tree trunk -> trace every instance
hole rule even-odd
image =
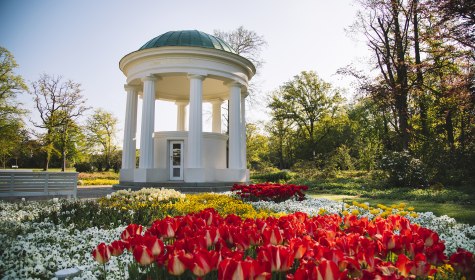
[[[60,171],[65,172],[66,170],[66,150],[64,146],[63,145],[62,152],[62,170]]]
[[[409,134],[408,113],[408,106],[407,102],[408,94],[408,86],[407,67],[405,59],[405,54],[403,46],[403,40],[399,24],[399,5],[396,0],[392,0],[392,9],[395,31],[395,41],[397,61],[396,69],[397,73],[397,81],[395,90],[396,95],[395,102],[399,120],[400,140],[400,146],[403,150],[407,150],[409,146],[409,142],[410,138]]]
[[[45,161],[43,171],[48,171],[50,158],[50,152],[46,151]]]
[[[451,153],[454,153],[455,151],[455,141],[454,136],[453,117],[453,111],[449,109],[446,115],[445,122],[445,127],[447,135],[447,139],[448,143]]]
[[[426,140],[429,135],[429,131],[427,121],[427,107],[424,101],[423,82],[423,75],[421,67],[420,49],[419,42],[418,12],[418,0],[414,0],[414,44],[415,57],[416,69],[416,82],[417,100],[419,107],[420,112],[421,132]]]

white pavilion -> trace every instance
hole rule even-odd
[[[122,163],[119,187],[144,186],[179,185],[183,186],[228,185],[249,180],[249,172],[246,167],[245,100],[249,81],[255,73],[255,67],[250,61],[239,55],[224,41],[206,33],[194,30],[170,31],[150,40],[138,50],[128,54],[120,60],[119,67],[126,77],[125,90],[127,94],[126,114],[124,132]],[[163,115],[155,109],[156,100],[172,101],[177,107],[177,116]],[[212,132],[203,132],[203,116],[202,107],[204,102],[212,103]],[[176,131],[154,131],[155,118],[167,120],[174,117],[177,121]],[[229,100],[229,136],[222,133],[221,106],[225,100]],[[140,157],[136,167],[136,137],[137,125],[140,125]],[[137,124],[138,97],[143,99],[141,123]],[[227,156],[227,143],[229,139],[229,143]],[[188,117],[188,127],[185,126]]]

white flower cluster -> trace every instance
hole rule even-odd
[[[8,203],[0,202],[0,226],[2,226],[0,236],[0,243],[3,247],[0,251],[0,270],[3,274],[1,279],[50,279],[54,277],[54,272],[62,269],[76,267],[83,271],[76,279],[96,279],[102,275],[98,265],[91,256],[92,250],[101,242],[109,243],[119,237],[125,226],[121,226],[110,230],[91,228],[81,231],[74,228],[74,223],[68,226],[56,225],[49,221],[37,222],[20,222],[24,218],[32,218],[47,207],[57,207],[50,201],[48,202]],[[113,256],[107,266],[107,274],[113,279],[128,279],[127,267],[133,260],[131,254],[124,254],[117,258]],[[16,234],[4,234],[8,231]],[[3,227],[8,224],[8,228]]]
[[[184,199],[185,195],[180,192],[173,189],[159,188],[143,188],[137,191],[125,190],[120,190],[111,194],[109,198],[118,198],[130,200],[140,200],[159,201],[173,198],[180,199]]]
[[[249,202],[257,209],[269,209],[278,212],[290,213],[299,212],[303,212],[309,215],[313,216],[317,215],[321,213],[321,209],[324,209],[326,213],[334,214],[337,213],[341,213],[343,205],[343,203],[325,199],[308,198],[302,201],[298,201],[294,199],[290,199],[286,201],[280,203],[276,203],[272,201],[267,201]]]
[[[445,215],[440,217],[435,216],[432,212],[417,213],[418,217],[414,218],[409,215],[404,216],[412,222],[437,232],[440,238],[445,241],[446,249],[445,253],[449,255],[455,252],[457,248],[463,248],[475,254],[475,226],[457,223],[456,220]],[[325,213],[334,214],[342,213],[343,203],[321,198],[308,198],[303,201],[290,200],[279,203],[269,201],[249,202],[257,209],[269,209],[277,212],[292,213],[297,211],[306,213],[312,216],[322,213],[322,208]],[[359,216],[371,219],[375,216],[364,209],[352,205],[344,209],[351,213],[352,210],[359,210]],[[395,209],[392,213],[398,213]]]

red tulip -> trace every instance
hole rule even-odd
[[[454,268],[458,271],[465,274],[469,273],[470,274],[474,277],[475,277],[475,263],[474,254],[471,253],[463,249],[459,248],[458,248],[456,253],[452,254],[450,257],[450,263],[453,264]]]
[[[221,261],[218,266],[218,279],[221,280],[241,280],[246,279],[248,278],[249,270],[249,263],[245,263],[242,261],[240,261],[233,259],[228,258]]]
[[[157,256],[161,255],[164,251],[164,245],[163,241],[153,236],[145,236],[142,241],[145,246],[149,249],[151,250],[153,256]]]
[[[193,264],[191,270],[193,274],[199,277],[202,277],[207,274],[211,271],[217,268],[218,259],[219,255],[216,251],[209,251],[205,249],[201,249],[194,252],[193,253]]]
[[[414,262],[412,261],[403,254],[400,254],[395,264],[402,276],[407,277],[408,277],[411,270],[414,266]]]
[[[260,262],[249,257],[247,257],[243,262],[245,263],[243,267],[249,269],[248,275],[248,279],[251,280],[263,280],[270,279],[272,277],[270,263],[266,262]]]
[[[233,235],[233,239],[237,249],[243,251],[247,250],[251,245],[249,236],[242,232],[234,232]]]
[[[294,260],[294,252],[289,247],[280,245],[274,246],[276,245],[268,245],[259,248],[258,256],[258,260],[262,262],[269,262],[271,265],[271,270],[272,272],[276,271],[281,272],[288,271],[292,267]]]
[[[296,271],[294,275],[294,280],[299,280],[318,279],[319,275],[321,278],[321,276],[317,271],[317,266],[315,262],[311,261],[308,262],[304,260]]]
[[[121,238],[123,240],[127,240],[138,235],[141,235],[143,227],[141,226],[143,225],[131,224],[130,225],[129,224],[123,232],[122,231]]]
[[[112,256],[118,256],[122,254],[124,250],[125,246],[124,242],[121,240],[115,240],[117,241],[113,241],[109,246],[110,251]]]
[[[417,276],[424,278],[433,274],[437,270],[431,269],[431,265],[427,262],[425,255],[420,253],[415,256],[414,262],[415,266],[411,269],[411,273]]]
[[[220,237],[219,231],[218,228],[213,226],[214,227],[207,227],[204,231],[204,235],[206,242],[206,246],[209,247],[213,246],[217,242]]]
[[[137,246],[134,248],[133,255],[136,261],[141,265],[147,265],[151,264],[154,260],[154,257],[151,250],[145,246],[141,245],[142,246]]]
[[[179,219],[174,218],[170,217],[166,217],[166,218],[157,221],[152,224],[151,231],[156,235],[167,239],[172,238],[174,238],[179,227]]]
[[[278,245],[283,243],[283,237],[280,228],[277,226],[272,226],[274,227],[269,227],[264,229],[263,235],[264,239],[264,243],[267,244]]]
[[[318,265],[317,273],[318,271],[318,279],[327,280],[339,279],[341,273],[340,272],[337,265],[332,261],[324,260]]]
[[[104,264],[108,262],[111,256],[110,248],[105,243],[101,243],[92,251],[92,255],[94,259],[94,260],[101,264]]]
[[[187,253],[186,254],[184,250],[178,250],[169,254],[168,257],[167,269],[169,274],[177,276],[183,274],[187,268],[191,268],[193,264],[193,257],[191,254]]]

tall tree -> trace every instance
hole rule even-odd
[[[333,88],[330,84],[324,81],[313,71],[308,72],[304,71],[283,85],[279,90],[274,93],[268,106],[272,111],[274,120],[287,120],[296,125],[306,140],[307,146],[310,150],[311,156],[315,157],[316,147],[317,143],[327,135],[329,128],[323,120],[327,117],[334,118],[338,112],[339,106],[342,100],[339,92]],[[322,125],[323,122],[322,134],[317,135],[317,125]]]
[[[377,65],[388,89],[387,93],[391,95],[397,115],[398,133],[400,137],[400,149],[408,149],[410,138],[408,100],[410,87],[408,81],[409,76],[408,67],[408,47],[410,46],[409,33],[414,7],[410,1],[398,0],[372,1],[373,0],[360,0],[363,10],[359,11],[357,21],[354,26],[358,30],[366,36],[368,46],[372,50],[377,61]]]
[[[82,95],[81,85],[70,80],[63,82],[61,76],[56,77],[43,74],[38,80],[32,83],[32,89],[30,92],[33,96],[36,107],[41,121],[39,122],[32,121],[35,127],[46,130],[43,136],[43,149],[45,153],[44,171],[48,170],[50,161],[52,154],[55,150],[54,146],[54,142],[60,133],[67,134],[71,126],[69,125],[80,117],[85,111],[89,109],[86,105],[86,100]],[[63,172],[65,167],[64,165],[66,154],[63,154]],[[64,146],[68,144],[65,140],[61,145]],[[63,152],[67,149],[62,148]]]
[[[20,109],[20,105],[15,99],[17,94],[23,91],[28,90],[21,76],[15,74],[14,71],[18,66],[12,54],[6,49],[0,46],[0,132],[0,162],[3,168],[6,168],[6,164],[8,160],[12,155],[13,151],[17,148],[20,142],[24,124],[22,118],[25,112],[24,110]]]
[[[102,109],[96,109],[93,114],[87,119],[85,129],[86,127],[86,133],[89,144],[94,148],[99,149],[99,151],[102,155],[104,159],[106,171],[111,168],[111,161],[113,154],[116,149],[115,141],[117,132],[117,126],[118,120],[113,114]]]
[[[237,54],[242,56],[250,60],[256,67],[257,70],[263,65],[264,61],[261,54],[263,49],[267,44],[263,36],[259,35],[254,31],[245,29],[242,25],[236,29],[228,32],[219,30],[214,30],[214,35],[219,38],[223,40],[231,46],[235,50]]]
[[[475,51],[475,2],[472,0],[428,0],[428,4],[438,11],[441,15],[438,24],[445,26],[446,33],[446,37],[450,38]]]
[[[246,58],[252,62],[256,68],[256,75],[258,75],[260,69],[264,63],[264,60],[262,56],[262,50],[267,44],[263,36],[259,35],[254,31],[245,29],[243,26],[240,26],[234,30],[230,31],[214,30],[214,35],[228,43],[238,55],[240,55]],[[257,89],[255,78],[248,85],[249,98],[246,99],[249,105],[254,97],[254,93]],[[226,134],[229,134],[229,99],[224,111],[223,116],[225,120],[226,130]],[[228,163],[229,145],[229,140],[227,143],[227,161]]]
[[[256,124],[248,123],[247,125],[246,123],[247,139],[246,143],[247,147],[247,166],[253,170],[257,170],[269,165],[268,156],[269,154],[268,137],[264,135]]]

